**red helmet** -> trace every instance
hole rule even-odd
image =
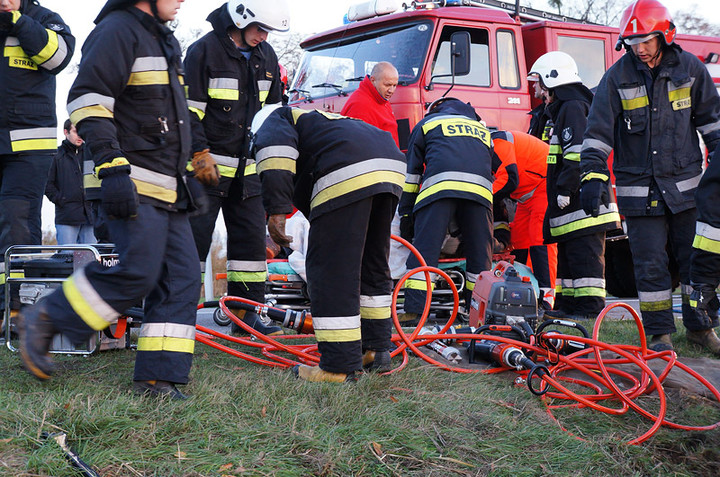
[[[655,35],[662,37],[666,45],[672,44],[676,33],[676,29],[668,9],[657,0],[636,0],[623,13],[620,23],[620,32],[619,41],[629,45],[641,43],[648,40]]]

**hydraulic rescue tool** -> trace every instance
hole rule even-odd
[[[440,340],[436,340],[424,346],[426,346],[439,354],[447,360],[456,364],[462,361],[462,357],[460,351],[456,348],[447,344]],[[435,334],[439,332],[425,327],[420,330],[419,336]]]
[[[303,334],[313,334],[312,319],[310,313],[305,310],[282,309],[249,301],[242,301],[242,299],[232,299],[233,308],[238,308],[256,313],[262,317],[266,317],[282,325],[283,327],[295,330]],[[203,306],[207,308],[220,306],[218,301],[204,302]]]

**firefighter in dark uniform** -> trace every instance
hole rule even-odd
[[[580,155],[582,139],[592,98],[592,92],[583,85],[574,60],[565,52],[555,51],[542,55],[533,65],[529,74],[536,77],[548,92],[549,103],[547,107],[550,118],[550,147],[547,160],[547,186],[548,208],[545,215],[543,231],[545,243],[558,243],[558,258],[556,300],[554,310],[545,311],[546,316],[576,319],[594,319],[605,305],[604,255],[606,231],[616,229],[621,225],[616,203],[604,204],[597,217],[591,217],[582,210],[580,199]]]
[[[193,356],[199,273],[194,265],[198,260],[188,219],[188,210],[194,206],[190,190],[203,190],[193,177],[186,177],[186,164],[190,156],[191,136],[179,43],[164,23],[173,20],[183,0],[109,0],[96,19],[97,25],[84,44],[78,75],[69,93],[68,112],[92,153],[101,186],[101,210],[119,255],[119,263],[107,269],[95,261],[77,271],[63,283],[63,287],[22,313],[18,320],[21,354],[25,367],[39,379],[48,379],[53,370],[48,351],[53,335],[60,331],[74,342],[81,342],[115,322],[121,313],[144,298],[144,317],[138,340],[133,389],[137,393],[185,398],[175,384],[187,384]]]
[[[675,332],[672,297],[672,278],[669,269],[668,245],[680,268],[683,322],[688,331],[697,332],[708,330],[709,325],[700,322],[688,303],[692,289],[689,279],[689,267],[696,220],[695,192],[701,177],[703,157],[699,147],[697,133],[701,133],[710,151],[720,142],[720,99],[707,69],[695,56],[684,51],[674,43],[675,28],[667,9],[656,0],[638,0],[629,6],[621,18],[619,47],[624,44],[627,51],[606,73],[599,84],[590,114],[582,151],[583,184],[582,189],[583,208],[592,214],[603,200],[609,176],[607,157],[614,149],[613,170],[616,180],[616,194],[619,208],[625,219],[645,331],[652,336],[651,347],[656,350],[672,349],[671,334]]]
[[[0,165],[0,310],[3,310],[5,273],[4,254],[8,247],[19,244],[40,244],[42,239],[41,224],[41,206],[49,169],[57,148],[57,125],[55,99],[56,75],[64,69],[70,61],[75,47],[75,39],[60,16],[31,0],[4,0],[0,5],[0,45],[4,52],[0,60]]]
[[[451,219],[455,218],[462,234],[466,260],[465,302],[468,306],[475,282],[481,272],[491,268],[493,237],[493,173],[500,165],[500,160],[493,153],[491,136],[472,106],[455,98],[442,98],[429,106],[425,118],[416,125],[410,137],[407,155],[408,171],[398,211],[401,218],[401,236],[412,241],[429,266],[437,266],[442,245]],[[412,321],[423,311],[427,290],[425,275],[421,272],[406,280],[403,321]],[[418,267],[420,261],[411,253],[406,262],[408,270]],[[515,174],[513,188],[517,185],[517,172]]]
[[[292,238],[285,235],[285,217],[295,205],[310,221],[306,267],[313,324],[321,356],[319,366],[295,366],[294,371],[298,377],[311,381],[341,382],[354,377],[353,373],[363,367],[383,371],[390,369],[392,280],[388,264],[391,223],[405,176],[405,159],[390,134],[358,120],[330,113],[271,105],[261,110],[253,121],[255,159],[262,183],[263,202],[269,216],[268,229],[272,238],[280,245],[288,245]]]
[[[277,56],[271,46],[264,41],[269,31],[288,31],[288,4],[283,0],[231,0],[212,12],[207,19],[214,29],[190,46],[184,61],[189,89],[189,105],[192,121],[194,162],[202,161],[218,163],[219,183],[208,186],[209,210],[190,219],[203,273],[211,244],[218,212],[222,209],[227,232],[227,268],[228,294],[264,303],[264,291],[267,272],[265,215],[260,194],[260,181],[253,161],[247,158],[248,137],[253,116],[266,104],[281,103],[283,91]],[[266,326],[255,313],[233,308],[234,313],[258,331],[270,335],[283,333],[279,326]],[[237,333],[242,329],[232,322],[232,332]]]

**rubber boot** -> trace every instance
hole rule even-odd
[[[357,379],[354,373],[335,373],[324,371],[318,366],[297,365],[292,368],[293,375],[297,378],[312,382],[331,382],[336,383],[355,382]]]
[[[246,324],[250,326],[255,330],[267,336],[281,335],[284,334],[282,329],[280,326],[272,325],[267,325],[263,322],[258,314],[254,312],[250,312],[243,309],[229,308],[232,313],[239,318]],[[234,335],[247,336],[248,334],[245,330],[233,322],[231,322],[231,334]]]
[[[653,335],[648,347],[650,349],[657,352],[662,351],[670,351],[674,349],[672,343],[670,334],[663,334],[659,335]]]
[[[49,353],[52,340],[56,332],[48,315],[44,305],[40,304],[28,308],[17,316],[16,323],[19,339],[20,354],[23,365],[28,372],[40,380],[48,380],[54,371],[54,364]]]
[[[398,314],[398,319],[401,325],[408,326],[414,326],[418,324],[419,320],[419,314],[415,313],[406,312]]]
[[[380,351],[368,350],[363,353],[362,364],[364,369],[368,371],[382,373],[388,372],[392,369],[390,351]]]
[[[173,400],[187,400],[188,396],[179,391],[174,383],[167,382],[167,381],[154,380],[152,381],[133,381],[133,392],[138,395],[148,396],[154,398],[161,398],[168,397]]]
[[[714,329],[710,328],[711,329],[696,331],[687,331],[686,335],[689,342],[699,345],[716,355],[720,356],[720,339],[717,335]]]

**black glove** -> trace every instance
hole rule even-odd
[[[689,301],[690,305],[693,310],[698,321],[706,328],[713,328],[718,318],[718,309],[720,309],[720,302],[716,294],[714,286],[707,284],[702,284],[692,283],[693,291],[690,296]]]
[[[16,23],[13,20],[14,16],[12,11],[7,11],[5,12],[0,12],[0,31],[9,31],[13,29]]]
[[[136,188],[130,177],[130,165],[123,165],[103,168],[98,173],[98,178],[102,180],[101,187],[101,204],[110,219],[125,219],[137,215],[137,211],[139,203],[139,199]]]
[[[190,203],[191,205],[188,209],[192,216],[205,214],[209,208],[209,199],[204,187],[194,175],[193,173],[188,173],[186,176],[186,184],[190,197]]]
[[[596,218],[599,214],[600,205],[609,206],[610,201],[607,183],[599,179],[592,179],[582,184],[580,192],[580,196],[582,207],[585,213]]]
[[[412,243],[414,236],[414,219],[412,215],[403,215],[400,219],[400,237]]]

